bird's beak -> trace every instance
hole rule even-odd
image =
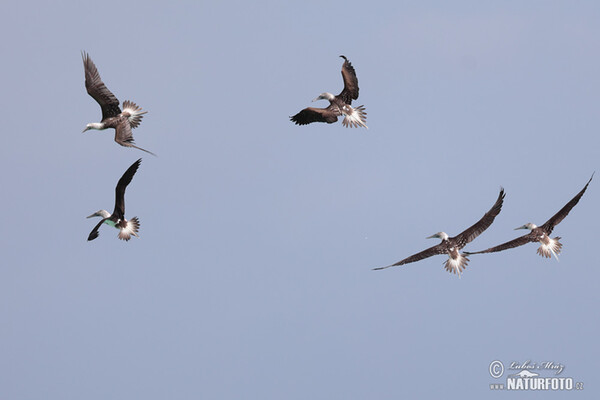
[[[316,98],[311,101],[314,102],[320,100],[320,97],[316,97]]]
[[[437,237],[435,233],[434,235],[432,235],[428,237],[426,237],[427,239],[436,238]]]
[[[524,225],[519,227],[518,227],[513,230],[527,229],[528,228]]]
[[[97,213],[95,213],[86,217],[87,218],[89,218],[87,219],[97,216]]]
[[[81,132],[83,133],[89,130],[91,128],[87,127]]]

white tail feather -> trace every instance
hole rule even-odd
[[[133,217],[132,219],[126,222],[125,226],[120,228],[120,231],[118,237],[122,240],[129,241],[132,235],[138,237],[139,237],[137,233],[140,225],[138,217]]]
[[[138,127],[141,122],[143,115],[147,113],[147,111],[142,112],[142,108],[138,106],[132,101],[127,100],[123,102],[123,113],[129,113],[128,120],[132,128]]]
[[[445,268],[448,272],[458,274],[460,279],[462,271],[464,271],[470,260],[462,254],[458,254],[458,258],[454,259],[455,258],[449,257],[444,263]]]
[[[547,258],[551,258],[552,254],[559,262],[558,254],[560,254],[563,245],[559,241],[560,237],[550,238],[546,236],[547,240],[541,241],[541,246],[537,249],[537,253],[541,256]]]
[[[350,110],[350,113],[344,113],[345,118],[341,123],[346,127],[350,127],[350,128],[362,126],[368,129],[366,122],[366,114],[364,106],[361,105],[355,108],[348,106],[344,106]]]
[[[550,247],[550,250],[555,257],[558,262],[559,262],[559,259],[556,253],[552,247]]]

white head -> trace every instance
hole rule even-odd
[[[450,237],[444,232],[438,232],[426,238],[438,238],[442,240],[443,241],[448,239]]]
[[[327,100],[332,101],[335,97],[333,94],[326,92],[322,93],[319,96],[312,100],[312,102],[314,102],[320,100]]]
[[[111,214],[108,211],[104,210],[100,210],[86,217],[87,218],[97,217],[106,218],[110,217]]]
[[[101,123],[90,123],[88,124],[87,124],[85,129],[84,129],[82,133],[87,131],[91,129],[100,130],[104,129],[103,124]]]
[[[519,227],[515,228],[515,230],[523,229],[527,229],[532,230],[538,227],[535,224],[531,223],[527,223]]]

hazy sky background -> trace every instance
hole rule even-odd
[[[424,238],[441,230],[453,236],[479,219],[493,205],[501,185],[507,190],[504,208],[492,226],[464,250],[477,251],[526,233],[512,229],[527,222],[542,224],[576,194],[599,167],[600,5],[596,2],[507,1],[503,2],[192,2],[157,5],[152,2],[3,2],[0,6],[0,71],[3,144],[0,150],[0,204],[2,208],[0,303],[0,399],[319,399],[482,398],[491,396],[489,383],[505,383],[487,372],[492,360],[563,363],[563,376],[585,383],[584,393],[509,393],[509,398],[598,398],[599,279],[597,234],[600,175],[592,182],[582,200],[554,231],[564,244],[560,262],[539,257],[534,243],[503,253],[473,256],[461,280],[443,270],[444,255],[386,271],[372,271],[440,242]],[[115,144],[112,131],[80,133],[87,123],[101,120],[100,108],[86,92],[80,51],[88,51],[108,87],[120,101],[132,100],[149,112],[134,134],[138,145],[158,154],[158,158]],[[322,124],[297,127],[288,120],[322,91],[341,92],[341,53],[356,67],[369,130]],[[126,194],[126,218],[140,217],[140,239],[119,242],[116,229],[104,226],[95,242],[85,241],[97,221],[84,218],[101,208],[113,211],[115,184],[126,169],[140,156],[144,159]]]

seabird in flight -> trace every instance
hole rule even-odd
[[[123,111],[119,106],[119,101],[111,91],[106,86],[102,81],[99,73],[95,65],[87,53],[82,52],[85,75],[85,84],[88,94],[96,100],[100,106],[102,111],[102,122],[88,123],[83,132],[91,129],[102,130],[109,128],[115,128],[115,141],[119,144],[126,147],[133,147],[151,154],[155,154],[139,147],[134,144],[134,139],[132,133],[132,128],[136,128],[141,122],[143,116],[147,111],[142,112],[140,108],[134,102],[127,100],[123,102]]]
[[[559,242],[560,237],[550,238],[554,227],[560,223],[568,214],[571,210],[579,201],[585,192],[593,177],[593,173],[592,176],[582,190],[559,211],[547,221],[539,227],[532,223],[527,223],[515,229],[528,229],[530,232],[522,236],[497,246],[480,251],[474,252],[464,252],[469,255],[473,254],[490,253],[497,252],[521,246],[531,242],[538,242],[542,245],[536,251],[541,257],[550,258],[553,253],[557,261],[563,245]]]
[[[124,196],[126,187],[130,183],[142,160],[138,158],[126,171],[119,180],[116,187],[116,198],[114,210],[112,214],[105,210],[100,210],[86,218],[99,217],[103,219],[93,228],[88,237],[88,241],[93,240],[99,236],[99,228],[104,223],[115,228],[119,229],[118,238],[129,242],[131,235],[138,237],[138,232],[140,224],[138,218],[134,217],[128,221],[124,218],[125,208]]]
[[[496,216],[500,213],[505,195],[503,187],[501,189],[499,195],[495,203],[487,213],[476,223],[461,233],[454,237],[450,237],[444,232],[439,232],[427,238],[438,238],[443,241],[436,245],[418,253],[408,257],[394,264],[383,267],[375,268],[375,270],[379,270],[402,265],[418,261],[435,255],[448,254],[449,258],[444,263],[446,270],[451,273],[458,273],[459,276],[468,263],[469,259],[459,252],[465,245],[473,240],[488,228],[493,222]]]
[[[366,121],[366,114],[364,106],[359,106],[355,108],[351,107],[352,100],[357,100],[359,93],[359,89],[355,69],[345,56],[341,56],[345,60],[342,67],[342,75],[344,83],[344,88],[340,94],[336,96],[327,92],[321,94],[312,101],[327,100],[331,103],[328,108],[319,108],[309,107],[304,109],[289,119],[298,125],[305,125],[314,122],[320,122],[333,123],[337,121],[339,116],[344,116],[342,123],[345,127],[356,127],[361,126],[367,128]]]

